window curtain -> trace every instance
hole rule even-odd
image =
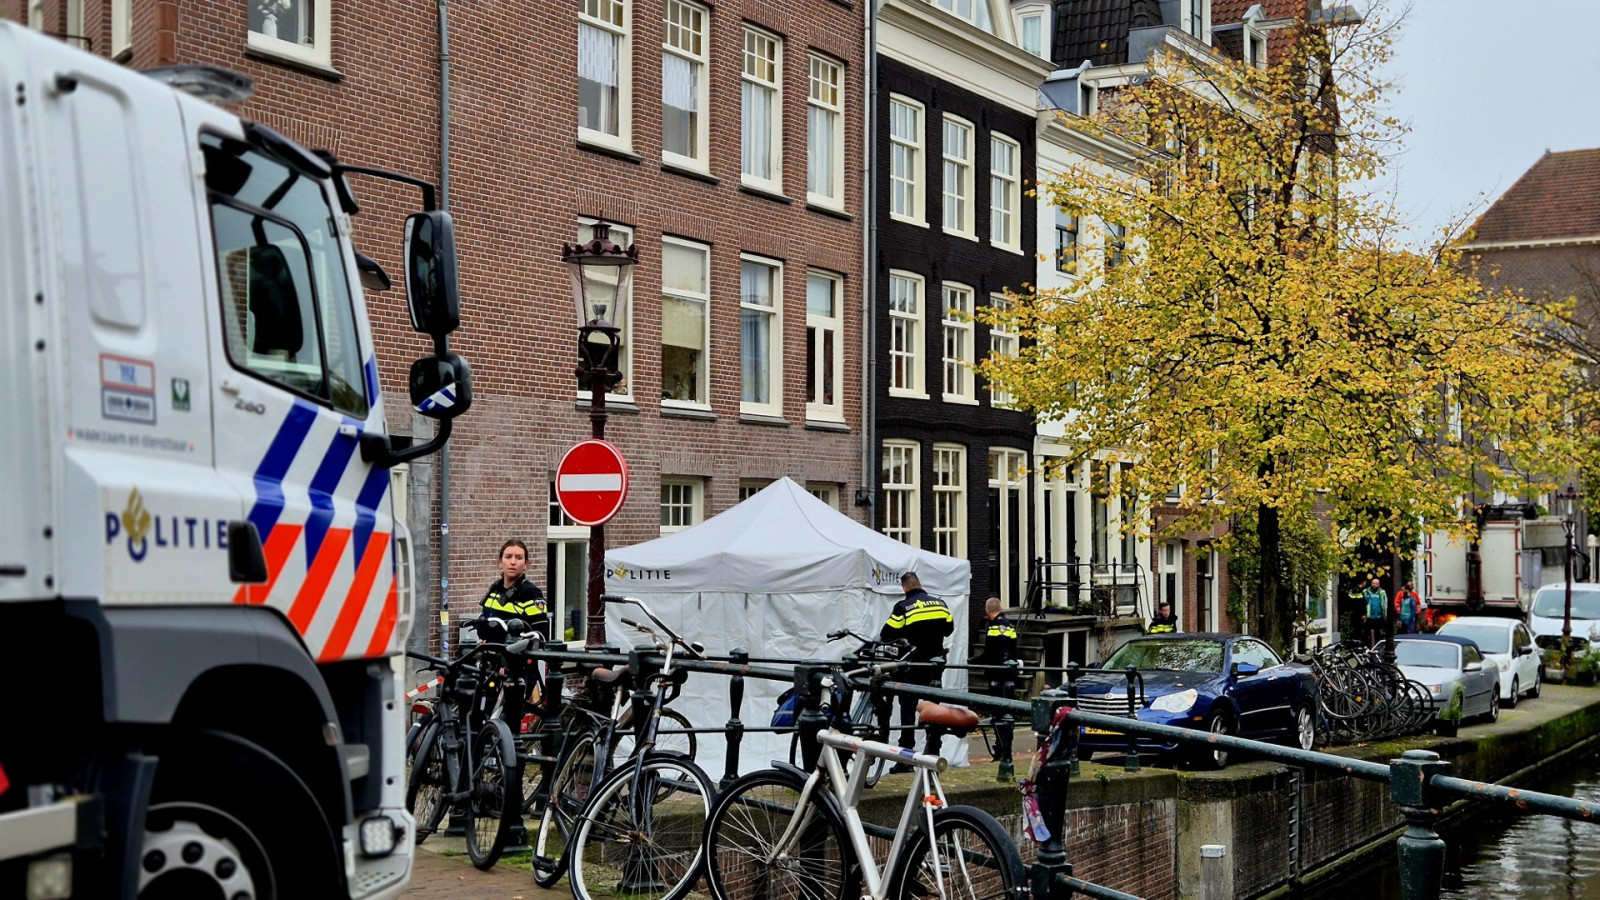
[[[607,88],[617,88],[618,36],[580,22],[579,31],[579,78],[594,82]]]
[[[810,137],[808,160],[808,190],[814,194],[831,197],[835,194],[834,179],[835,117],[833,112],[811,105],[808,109],[808,129]]]
[[[771,179],[771,155],[772,90],[746,81],[742,83],[743,121],[742,147],[743,172],[761,179]]]

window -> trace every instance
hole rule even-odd
[[[944,310],[943,319],[943,398],[948,401],[972,401],[974,397],[972,365],[975,361],[973,335],[973,293],[970,288],[954,283],[945,283],[942,289]]]
[[[808,482],[806,486],[807,492],[832,508],[838,509],[839,485],[830,483],[812,483]]]
[[[677,532],[697,524],[702,520],[703,508],[703,480],[696,478],[663,478],[661,484],[660,522],[662,535]]]
[[[113,59],[120,59],[126,53],[131,51],[132,16],[132,0],[111,0],[111,30],[110,51]],[[251,34],[255,33],[253,28]]]
[[[807,202],[838,208],[844,205],[844,120],[843,65],[813,53],[809,57],[809,88],[807,112]]]
[[[334,216],[318,183],[237,141],[204,133],[200,141],[207,165],[227,353],[235,367],[362,419],[368,411],[368,399],[352,303],[338,238],[333,229]]]
[[[995,356],[1015,357],[1019,354],[1020,342],[1017,333],[999,324],[990,327],[990,355]],[[1008,392],[991,385],[990,396],[991,406],[1009,406],[1013,401],[1013,397]],[[990,297],[991,306],[998,310],[1005,310],[1011,301],[1004,294],[995,294]]]
[[[739,485],[739,501],[743,502],[761,491],[772,483],[770,480],[742,479]]]
[[[966,484],[965,471],[966,457],[965,448],[959,445],[934,444],[933,453],[934,551],[943,555],[961,557],[966,556]]]
[[[626,149],[630,146],[631,128],[629,109],[631,94],[631,20],[627,0],[580,0],[578,34],[578,118],[580,138],[615,148]]]
[[[662,70],[663,160],[702,171],[708,168],[707,133],[708,81],[706,75],[708,9],[687,0],[666,0],[664,7],[664,28]]]
[[[39,31],[44,31],[44,0],[28,0],[27,7],[27,23],[29,28]]]
[[[324,67],[331,67],[330,11],[331,0],[251,0],[248,9],[248,46],[270,54]],[[113,55],[117,52],[115,7],[113,13]],[[127,16],[131,24],[131,10]]]
[[[923,384],[923,296],[924,282],[921,277],[910,273],[891,271],[889,296],[890,316],[890,393],[905,396],[925,396]]]
[[[973,126],[964,120],[946,115],[943,121],[943,144],[944,174],[943,197],[943,226],[946,231],[971,237],[973,229],[972,214],[973,198],[972,161],[973,147]]]
[[[992,32],[992,23],[989,15],[988,0],[932,0],[934,5],[978,27],[983,30]]]
[[[1030,519],[1028,512],[1027,454],[1018,449],[990,449],[988,457],[989,470],[988,491],[990,524],[988,545],[988,558],[993,561],[991,583],[1002,602],[1009,606],[1022,606],[1029,573]]]
[[[1110,469],[1105,463],[1097,461],[1091,465],[1090,480],[1091,514],[1091,562],[1098,564],[1106,564],[1109,560],[1109,534],[1114,524],[1111,515],[1110,490]]]
[[[1126,249],[1126,226],[1118,223],[1106,222],[1105,251],[1105,262],[1107,269],[1115,268],[1120,265],[1124,260]]]
[[[773,261],[744,257],[741,262],[741,411],[760,414],[781,415],[781,266]]]
[[[546,563],[546,585],[549,593],[548,602],[552,640],[577,640],[582,638],[582,626],[571,618],[575,612],[580,617],[587,607],[589,529],[576,523],[562,511],[556,496],[554,480],[550,484],[547,524]]]
[[[1139,563],[1137,522],[1138,514],[1138,497],[1133,492],[1133,465],[1124,462],[1121,466],[1119,518],[1121,530],[1122,546],[1120,557],[1124,567],[1131,570]]]
[[[707,360],[709,290],[708,285],[709,247],[673,238],[664,238],[661,259],[662,283],[662,340],[661,361],[663,405],[707,405]]]
[[[1207,28],[1209,13],[1210,0],[1184,0],[1185,14],[1183,22],[1184,30],[1193,37],[1203,41],[1207,41]]]
[[[807,395],[806,417],[815,420],[843,421],[842,396],[840,381],[842,377],[842,310],[840,301],[842,283],[840,278],[812,270],[807,277]]]
[[[631,322],[633,306],[630,296],[626,305],[628,321],[612,323],[619,327],[618,342],[611,368],[620,374],[619,382],[608,392],[608,397],[631,401]],[[592,279],[595,285],[606,284],[606,288],[596,288],[610,292],[615,290],[617,274],[609,267],[590,266],[584,275]],[[629,227],[608,223],[611,240],[623,247],[632,245],[633,232]],[[577,236],[579,242],[593,241],[595,220],[584,218],[579,221]],[[587,401],[590,396],[590,384],[587,375],[579,375],[578,380],[579,398]],[[594,340],[602,340],[597,335]]]
[[[1020,149],[1017,142],[997,134],[991,136],[991,242],[998,246],[1015,249],[1020,245],[1019,229],[1020,187]]]
[[[1056,271],[1073,275],[1076,271],[1078,255],[1078,217],[1062,209],[1056,208]]]
[[[88,0],[69,0],[67,6],[66,39],[80,49],[88,50],[90,45],[85,26],[85,5]]]
[[[1255,640],[1241,640],[1235,642],[1232,655],[1232,663],[1253,665],[1260,669],[1265,669],[1280,665],[1278,658],[1267,645]]]
[[[883,519],[882,530],[885,535],[915,547],[920,546],[918,476],[918,444],[900,441],[884,441],[883,449],[881,487],[883,494]]]
[[[1034,14],[1021,17],[1019,30],[1022,49],[1037,56],[1045,56],[1043,41],[1043,14]]]
[[[890,95],[891,185],[891,216],[922,224],[924,220],[922,189],[924,165],[923,146],[922,106],[906,98]]]
[[[769,33],[746,26],[744,32],[742,90],[742,173],[745,181],[777,191],[781,189],[781,40]]]

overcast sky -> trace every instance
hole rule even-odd
[[[1392,173],[1398,205],[1411,221],[1419,243],[1431,243],[1427,236],[1478,202],[1481,193],[1491,204],[1548,149],[1556,151],[1600,147],[1600,0],[1412,0],[1388,75],[1397,88],[1391,105],[1398,118],[1412,125],[1405,152],[1395,160]],[[1388,0],[1398,8],[1406,0]]]

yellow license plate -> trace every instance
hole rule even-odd
[[[1082,733],[1086,734],[1107,735],[1115,735],[1120,733],[1113,731],[1088,727],[1084,727]]]

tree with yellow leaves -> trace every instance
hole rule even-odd
[[[1251,629],[1281,649],[1288,646],[1300,599],[1284,587],[1283,534],[1325,515],[1343,543],[1414,541],[1418,525],[1461,527],[1460,498],[1474,490],[1536,487],[1573,446],[1561,427],[1561,393],[1574,372],[1569,358],[1540,341],[1541,315],[1507,295],[1488,292],[1458,266],[1446,241],[1428,253],[1404,245],[1395,210],[1370,187],[1404,130],[1377,108],[1388,86],[1373,79],[1389,52],[1389,30],[1373,15],[1355,28],[1328,28],[1301,17],[1274,38],[1274,62],[1259,69],[1218,55],[1170,53],[1152,58],[1147,79],[1101,94],[1100,113],[1070,126],[1144,147],[1141,179],[1108,180],[1089,162],[1039,189],[1065,212],[1125,228],[1126,254],[1109,266],[1107,253],[1082,259],[1074,288],[1023,295],[984,314],[1024,335],[1022,352],[985,361],[982,373],[1042,419],[1059,419],[1081,457],[1116,448],[1140,460],[1123,489],[1158,497],[1174,484],[1186,486],[1179,528],[1205,527],[1240,510],[1255,522],[1261,563]]]

